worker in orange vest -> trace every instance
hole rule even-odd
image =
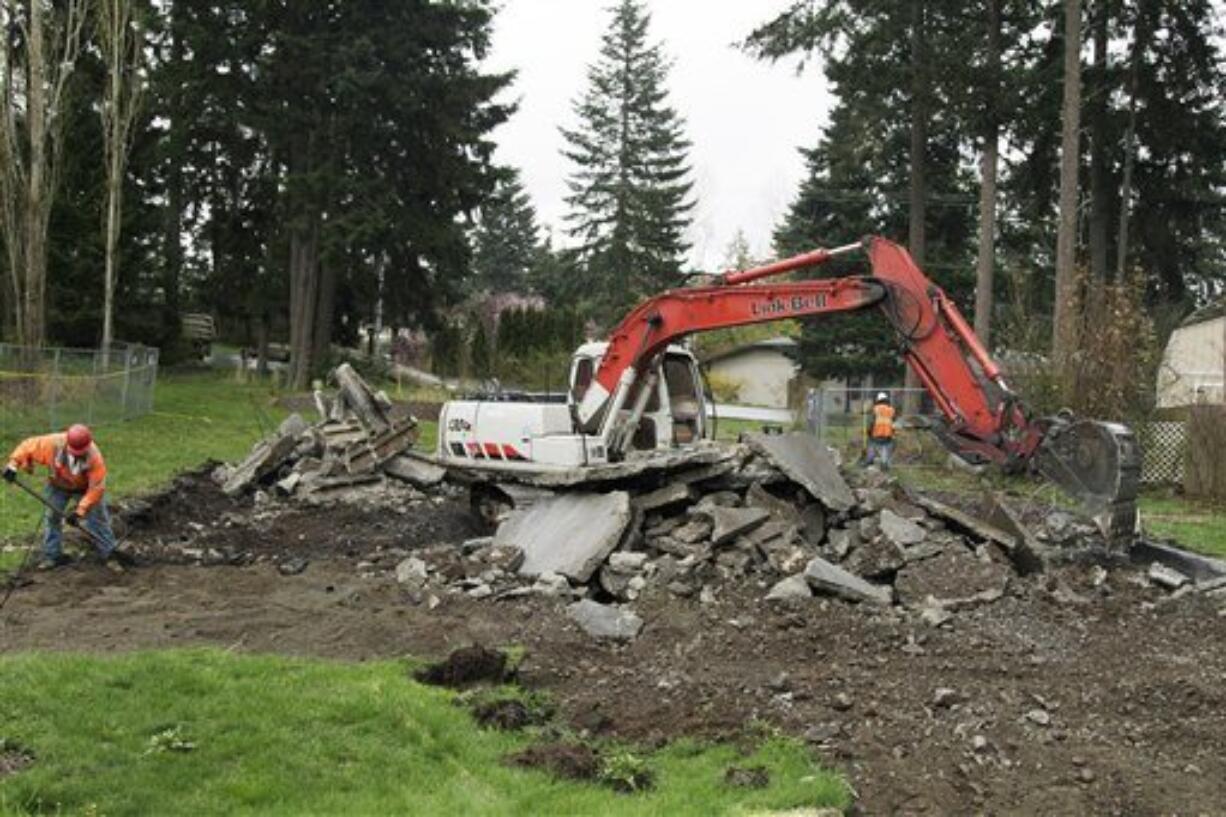
[[[882,470],[889,471],[894,445],[894,428],[895,410],[891,403],[889,395],[885,392],[879,392],[876,396],[872,410],[872,416],[869,423],[866,459],[866,465],[878,464]]]
[[[74,527],[84,526],[104,562],[113,569],[120,569],[117,561],[112,558],[116,544],[105,497],[107,468],[89,427],[76,423],[65,432],[31,437],[21,442],[12,453],[3,473],[5,481],[14,482],[19,469],[31,473],[35,465],[45,466],[49,471],[44,497],[60,513],[54,514],[47,508],[44,517],[44,557],[39,568],[48,569],[66,564],[68,560],[62,552],[62,521]],[[72,511],[65,511],[69,500],[74,497],[78,499]]]

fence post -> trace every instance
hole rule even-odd
[[[131,355],[132,351],[130,347],[125,347],[124,354],[124,371],[121,398],[121,419],[125,420],[128,419],[128,400],[130,384],[131,366]]]
[[[57,393],[59,389],[60,371],[60,361],[61,349],[56,346],[53,356],[53,361],[52,374],[49,385],[50,389],[50,428],[55,429],[59,428],[57,413]]]

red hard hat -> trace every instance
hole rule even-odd
[[[74,456],[83,456],[88,450],[92,442],[92,434],[90,430],[86,425],[80,424],[75,424],[68,428],[66,436],[67,448],[70,454]]]

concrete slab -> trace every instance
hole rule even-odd
[[[643,627],[643,620],[631,610],[600,604],[589,599],[583,599],[567,607],[567,615],[578,624],[588,635],[597,638],[625,641],[631,640],[637,636]]]
[[[1145,540],[1138,540],[1133,546],[1130,553],[1133,562],[1138,563],[1152,562],[1156,561],[1174,569],[1198,582],[1204,582],[1226,575],[1226,561],[1190,552],[1173,546]]]
[[[446,474],[445,469],[426,460],[402,454],[394,457],[384,464],[383,471],[390,476],[419,488],[426,488],[435,486],[442,482]]]
[[[714,507],[707,511],[714,524],[711,536],[712,543],[717,546],[730,542],[738,536],[753,530],[767,521],[770,517],[770,512],[762,508]]]
[[[887,508],[881,511],[879,522],[882,535],[896,545],[900,547],[909,547],[923,542],[927,534],[925,529],[910,519],[904,517]]]
[[[248,457],[231,471],[222,489],[225,494],[232,497],[239,495],[248,487],[260,481],[274,471],[281,467],[297,446],[297,437],[290,435],[277,436],[272,441],[263,441],[257,444]]]
[[[979,518],[927,496],[916,494],[911,497],[915,503],[933,515],[951,524],[954,528],[987,541],[991,541],[1009,550],[1015,546],[1016,535],[1012,535],[985,520]]]
[[[811,560],[806,567],[804,575],[810,586],[816,591],[835,595],[852,601],[872,603],[889,606],[893,600],[893,592],[891,587],[875,585],[819,557]]]
[[[791,599],[804,599],[811,598],[813,593],[804,574],[797,574],[779,581],[773,586],[765,597],[767,601],[783,601]]]
[[[855,498],[826,448],[812,435],[796,432],[784,435],[769,435],[753,432],[742,435],[751,449],[809,492],[814,498],[832,510],[843,511],[850,509],[856,504]]]
[[[591,493],[574,493],[562,494],[543,500],[529,508],[513,513],[498,529],[495,536],[495,545],[514,545],[524,550],[525,558],[518,571],[521,576],[535,577],[548,572],[557,573],[577,582],[586,583],[619,543],[633,516],[628,494],[622,490],[603,494]]]
[[[697,491],[688,484],[675,482],[653,491],[637,495],[631,500],[637,511],[645,512],[673,505],[686,504],[692,504],[697,498]]]

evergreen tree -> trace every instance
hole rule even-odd
[[[541,249],[535,211],[519,179],[518,171],[510,168],[502,168],[500,178],[492,193],[480,206],[480,219],[474,231],[473,274],[469,283],[471,289],[492,292],[524,292],[529,288],[532,271],[539,262]]]
[[[687,155],[689,144],[683,134],[683,121],[666,100],[667,61],[660,44],[648,44],[649,16],[640,0],[623,0],[613,10],[613,21],[603,37],[599,57],[588,69],[588,88],[575,105],[579,127],[562,131],[568,145],[564,152],[576,167],[569,179],[570,233],[579,241],[578,256],[590,289],[604,314],[615,315],[638,300],[676,282],[679,265],[688,246],[683,237],[693,205]]]
[[[914,19],[909,5],[881,0],[843,0],[822,5],[801,0],[753,33],[746,44],[751,52],[769,60],[818,50],[824,55],[824,69],[839,98],[816,148],[805,151],[807,174],[774,239],[777,253],[788,255],[875,233],[922,246],[924,270],[968,310],[975,271],[971,266],[974,198],[970,176],[962,161],[967,132],[956,111],[966,74],[951,67],[963,35],[949,4],[927,4],[923,13],[925,82],[919,90],[913,83]],[[894,336],[885,321],[876,316],[836,315],[804,322],[801,344],[801,364],[814,377],[878,376],[896,380],[902,373]],[[862,260],[839,260],[815,269],[814,275],[826,277],[869,272]],[[926,98],[919,111],[926,116],[918,158],[913,142],[914,94],[922,90]],[[923,207],[915,210],[915,192],[922,191]]]

